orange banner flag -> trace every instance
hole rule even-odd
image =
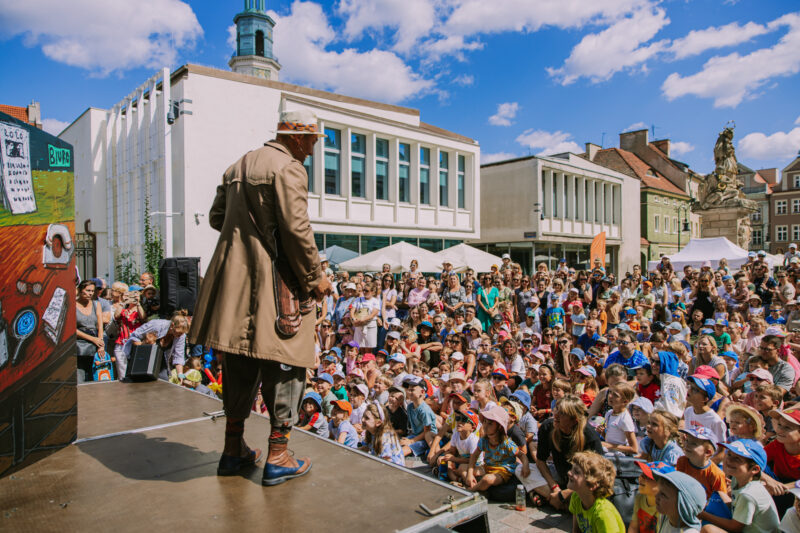
[[[594,261],[596,258],[600,260],[603,267],[605,269],[606,247],[606,233],[603,231],[594,237],[590,247],[590,259],[591,265],[594,265]]]

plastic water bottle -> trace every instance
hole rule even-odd
[[[441,481],[448,481],[448,471],[447,462],[441,459],[440,458],[439,463],[438,476]]]
[[[516,486],[515,497],[515,510],[520,511],[524,511],[526,508],[526,493],[524,485],[520,484]]]

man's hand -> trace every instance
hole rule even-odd
[[[314,289],[314,295],[316,300],[320,301],[326,296],[330,294],[332,290],[332,285],[328,277],[323,275],[320,282]]]

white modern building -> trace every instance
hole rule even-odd
[[[336,244],[363,254],[398,241],[408,241],[433,251],[480,237],[480,175],[478,142],[422,122],[418,110],[345,96],[276,81],[280,65],[272,55],[272,20],[263,12],[263,0],[245,0],[245,11],[237,15],[238,49],[230,65],[240,73],[187,64],[171,72],[164,68],[109,109],[89,108],[60,135],[75,148],[76,233],[88,227],[96,243],[96,272],[81,273],[115,279],[114,269],[122,254],[130,253],[142,266],[143,260],[145,201],[149,200],[151,218],[164,236],[166,256],[200,256],[202,272],[207,266],[219,235],[208,226],[207,214],[224,171],[242,155],[273,138],[280,110],[309,109],[316,114],[327,137],[316,145],[314,155],[305,162],[309,177],[309,213],[319,249]]]
[[[497,255],[507,253],[527,271],[534,271],[536,265],[543,262],[553,269],[562,257],[575,267],[588,264],[590,243],[601,231],[606,233],[606,266],[615,272],[624,272],[639,263],[640,233],[640,182],[636,179],[593,163],[575,154],[566,153],[550,156],[532,156],[487,164],[481,166],[481,237],[473,244]]]

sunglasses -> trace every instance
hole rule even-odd
[[[406,339],[410,338],[406,335],[404,336],[399,337],[402,339]]]
[[[630,342],[629,341],[621,340],[617,342],[619,343],[618,344],[622,346],[626,346],[630,344]]]
[[[471,422],[471,420],[467,417],[463,415],[456,415],[455,418],[455,422],[459,424]]]
[[[560,345],[564,345],[568,344],[569,341],[567,340],[562,340],[558,341],[559,346]]]

